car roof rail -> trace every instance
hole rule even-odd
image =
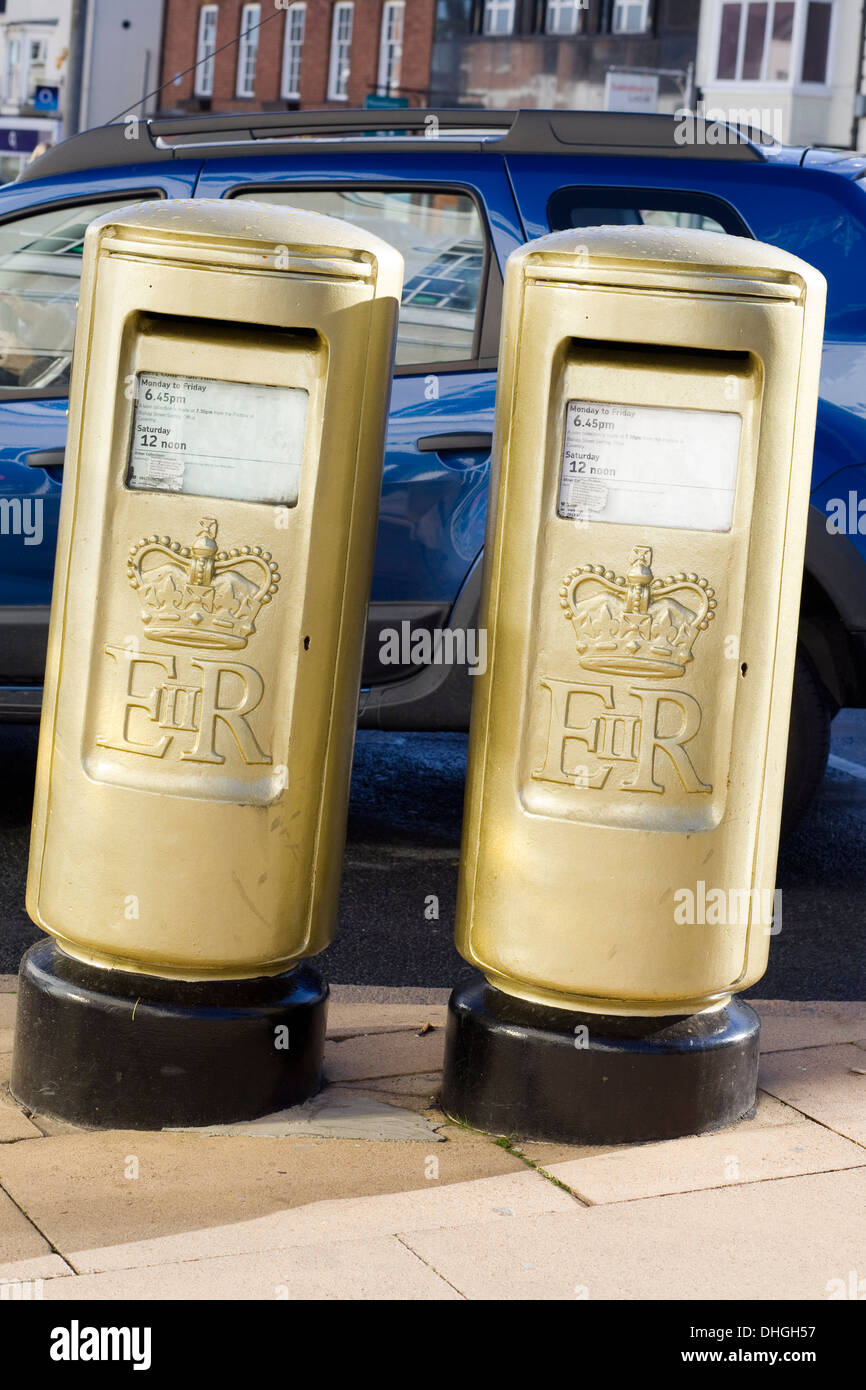
[[[496,146],[504,152],[638,155],[648,157],[708,158],[726,160],[764,161],[764,155],[746,133],[727,123],[718,123],[690,113],[671,114],[523,109],[517,112],[508,133]]]
[[[341,146],[353,139],[377,137],[377,147],[400,148],[409,138],[424,138],[432,147],[451,144],[465,149],[468,144],[500,153],[628,155],[758,161],[764,158],[758,147],[734,126],[725,127],[731,137],[718,143],[708,138],[710,125],[718,136],[720,125],[695,116],[612,112],[522,109],[518,111],[459,107],[340,111],[334,110],[236,113],[220,115],[134,118],[97,127],[69,138],[24,167],[17,183],[100,167],[204,156],[229,147],[233,155],[259,154],[263,145],[289,145],[293,151],[321,151],[322,144]]]

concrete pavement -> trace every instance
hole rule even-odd
[[[509,1143],[451,1124],[437,1109],[446,991],[338,987],[331,1006],[325,1092],[306,1108],[249,1125],[183,1132],[85,1131],[22,1112],[7,1094],[15,977],[0,977],[0,1281],[18,1296],[48,1299],[376,1299],[380,1300],[831,1299],[866,1296],[866,1003],[757,1003],[763,1022],[762,1089],[754,1116],[715,1134],[654,1144],[613,1148]]]

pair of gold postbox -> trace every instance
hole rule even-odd
[[[763,973],[770,930],[751,910],[774,881],[825,295],[821,275],[788,255],[741,238],[607,227],[545,238],[513,255],[507,273],[482,622],[488,629],[489,669],[476,679],[457,923],[458,948],[500,988],[530,1000],[610,1013],[684,1013],[714,1005]],[[87,234],[28,889],[28,911],[70,953],[93,963],[188,979],[273,974],[324,948],[333,931],[401,269],[398,253],[351,227],[274,207],[199,202],[149,205],[101,219]],[[717,925],[676,921],[675,896],[701,884],[738,891],[748,910]]]

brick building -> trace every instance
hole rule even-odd
[[[464,104],[492,107],[567,107],[578,109],[622,108],[605,94],[607,73],[620,73],[620,81],[642,75],[658,85],[646,108],[670,111],[690,103],[693,65],[696,56],[700,5],[697,0],[439,0],[432,67],[432,105]]]
[[[360,107],[369,96],[400,98],[413,107],[429,103],[435,0],[308,0],[304,3],[269,0],[254,4],[231,0],[203,4],[198,0],[166,0],[161,71],[162,113]]]

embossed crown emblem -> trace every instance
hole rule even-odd
[[[217,549],[217,520],[205,518],[191,546],[184,546],[168,537],[151,536],[138,541],[131,549],[127,569],[129,583],[140,595],[142,620],[150,637],[163,642],[209,648],[242,649],[255,631],[255,621],[262,605],[270,602],[280,583],[278,568],[270,553],[260,547],[242,546],[225,551]]]
[[[561,607],[574,626],[581,666],[589,670],[658,678],[680,675],[693,657],[693,647],[701,631],[707,629],[717,604],[707,579],[683,572],[660,580],[652,576],[652,547],[636,546],[631,552],[629,569],[623,577],[601,565],[587,564],[568,573],[559,590]]]

